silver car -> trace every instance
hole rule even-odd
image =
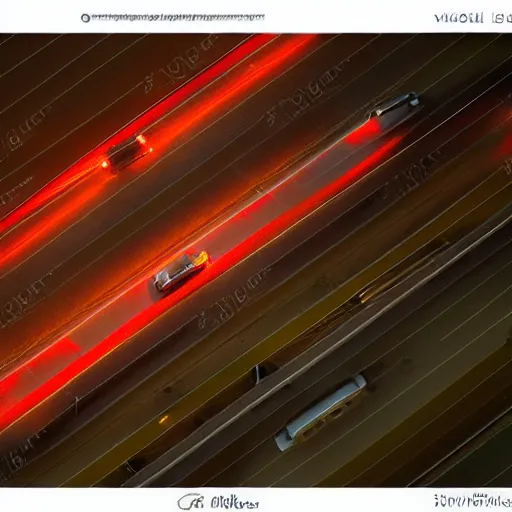
[[[157,290],[163,293],[167,292],[174,288],[185,279],[192,276],[201,271],[207,266],[210,261],[210,256],[205,250],[198,253],[186,253],[181,256],[155,275],[154,280],[154,284]]]
[[[419,98],[417,94],[413,92],[408,93],[382,103],[369,113],[368,118],[381,117],[405,105],[409,105],[411,107],[415,107],[419,105]]]
[[[363,392],[367,385],[366,381],[362,374],[358,374],[353,378],[346,382],[336,391],[315,404],[287,424],[286,427],[277,434],[274,439],[280,451],[285,451],[297,444],[305,441],[315,434],[329,421],[338,418],[352,402],[356,396]]]

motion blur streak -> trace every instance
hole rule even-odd
[[[99,152],[104,151],[110,146],[118,143],[144,128],[149,124],[153,124],[171,110],[177,107],[203,88],[210,85],[222,75],[233,68],[239,65],[247,58],[278,38],[278,35],[266,34],[252,36],[228,53],[220,60],[205,70],[189,82],[185,84],[174,92],[166,99],[161,102],[115,134],[108,142],[100,147]],[[280,51],[278,47],[275,51]]]
[[[372,168],[376,164],[401,141],[401,137],[394,137],[382,145],[362,161],[308,199],[272,221],[249,237],[243,242],[213,262],[201,273],[175,292],[152,305],[110,335],[88,352],[80,356],[67,367],[55,375],[38,388],[19,400],[14,406],[0,409],[0,430],[4,429],[20,419],[31,410],[43,404],[50,397],[93,365],[105,357],[167,310],[206,284],[242,261],[264,245],[269,243],[282,232],[319,207],[326,201],[338,194],[347,186]],[[50,364],[53,353],[47,349],[38,356],[38,361]],[[27,370],[24,364],[7,377],[13,384],[17,382],[17,375]],[[263,207],[271,192],[257,200],[258,207]],[[8,392],[3,380],[0,384]],[[237,215],[247,215],[244,210]],[[59,340],[55,345],[59,345],[63,341]],[[32,360],[31,367],[37,364]],[[255,208],[253,203],[250,207]]]
[[[54,199],[59,195],[63,193],[72,186],[77,184],[89,175],[94,169],[94,167],[86,167],[88,168],[79,169],[71,174],[65,173],[54,180],[34,195],[17,209],[0,222],[0,233],[5,231],[18,222]],[[26,216],[23,212],[27,212]]]
[[[379,133],[380,129],[380,125],[376,118],[371,118],[354,130],[344,138],[344,141],[349,144],[358,145],[368,141],[370,139]]]
[[[281,46],[272,54],[264,56],[249,67],[232,83],[228,83],[215,94],[213,98],[208,99],[191,111],[186,111],[179,117],[172,122],[165,137],[165,143],[168,144],[172,139],[177,137],[200,121],[210,113],[238,95],[244,93],[260,79],[271,72],[311,41],[316,35],[306,35],[302,36],[297,36]]]
[[[59,343],[48,348],[45,352],[40,354],[33,359],[25,370],[31,370],[33,372],[41,372],[52,371],[56,367],[64,369],[76,358],[80,348],[72,342],[69,338],[63,338]],[[22,379],[30,379],[30,371],[22,376],[16,373],[11,374],[0,383],[0,401],[2,409],[9,408],[12,414],[16,414],[16,409],[23,402],[16,402],[20,397],[13,396],[10,392],[16,386],[20,384]]]
[[[228,101],[243,93],[260,79],[270,73],[313,39],[314,35],[298,36],[277,47],[269,54],[263,57],[241,75],[228,82],[221,88],[190,111],[186,109],[183,114],[172,123],[158,143],[163,146],[167,146],[173,139],[200,122],[208,115]],[[98,161],[92,166],[89,158],[89,166],[86,171],[78,172],[74,175],[61,176],[34,196],[24,207],[32,205],[36,208],[43,205],[45,200],[56,199],[61,193],[90,175],[91,168],[97,172],[98,178],[92,186],[88,186],[88,191],[81,194],[79,200],[68,201],[68,205],[63,207],[63,211],[47,219],[43,218],[30,228],[29,233],[20,235],[20,240],[16,241],[4,250],[0,258],[0,265],[7,263],[38,240],[57,230],[60,226],[69,223],[69,218],[77,213],[104,188],[97,184],[104,183],[106,174]],[[179,94],[172,96],[172,104],[176,105],[186,98],[179,99]],[[129,129],[134,133],[134,126],[130,125]],[[63,184],[65,177],[69,183]],[[20,213],[22,209],[12,213]],[[167,110],[171,109],[168,103]],[[2,230],[0,221],[0,234]]]
[[[354,182],[359,176],[367,171],[374,166],[377,165],[382,158],[401,142],[402,136],[395,136],[359,163],[353,167],[347,172],[331,183],[311,196],[308,200],[302,204],[302,211],[308,211],[317,207],[327,201],[336,194]]]
[[[62,224],[66,223],[66,220],[80,210],[103,189],[104,184],[106,180],[112,177],[105,174],[98,178],[94,183],[90,183],[84,190],[63,208],[61,208],[58,212],[47,215],[39,221],[20,237],[15,243],[10,245],[8,249],[0,253],[0,266],[4,265],[24,251],[33,247],[41,238],[45,238],[49,232],[52,232]]]
[[[284,213],[256,232],[220,259],[224,263],[220,273],[226,271],[279,236],[283,232],[313,213],[356,181],[381,161],[403,138],[397,136],[385,143],[360,162],[338,178],[312,195],[307,199]],[[259,207],[264,208],[268,197],[264,196],[249,207],[251,208]],[[245,211],[238,214],[244,215]]]
[[[221,59],[206,69],[196,77],[182,86],[165,99],[115,134],[105,144],[93,150],[73,166],[69,168],[24,202],[0,221],[0,234],[4,232],[28,217],[50,201],[54,199],[74,185],[97,168],[97,164],[108,147],[117,143],[135,133],[143,127],[161,117],[167,112],[225,73],[244,59],[264,46],[277,37],[276,35],[258,35],[251,37],[227,54]]]

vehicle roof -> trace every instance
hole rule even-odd
[[[385,101],[376,106],[372,111],[372,115],[373,114],[379,115],[379,112],[384,112],[397,105],[404,103],[413,99],[417,97],[417,94],[413,92],[409,92],[395,97]]]
[[[275,435],[274,439],[279,449],[284,452],[285,451],[292,446],[295,442],[295,440],[291,439],[288,434],[285,428]]]
[[[358,375],[357,377],[345,383],[333,393],[318,402],[309,408],[293,420],[287,424],[286,429],[291,437],[295,437],[297,434],[318,417],[320,417],[338,402],[362,389],[366,383],[363,377]],[[358,377],[362,377],[362,380],[357,378]]]
[[[169,274],[173,273],[180,268],[192,262],[192,257],[186,252],[170,262],[158,272],[168,272]]]
[[[133,145],[134,144],[138,144],[137,140],[136,135],[134,135],[113,146],[110,147],[107,153],[112,154],[116,153],[124,149]]]

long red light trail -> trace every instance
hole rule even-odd
[[[199,123],[208,115],[232,99],[246,91],[258,81],[276,69],[299,50],[307,45],[316,35],[304,35],[290,39],[275,49],[268,55],[264,55],[250,67],[242,72],[236,80],[227,83],[217,93],[202,101],[190,111],[188,110],[171,123],[170,127],[166,129],[165,143],[168,144],[171,140]],[[0,265],[5,264],[46,236],[60,225],[65,224],[70,216],[81,210],[76,205],[84,206],[86,202],[92,200],[103,188],[96,185],[106,180],[98,179],[90,190],[81,194],[80,199],[73,199],[73,204],[65,208],[51,220],[42,219],[27,232],[22,234],[9,250],[5,250],[0,258]],[[91,174],[91,162],[85,171],[73,173],[67,172],[42,190],[0,223],[0,231],[7,229],[23,218],[27,218],[34,210],[53,199]],[[198,76],[198,83],[194,82],[194,91],[180,89],[162,104],[151,110],[150,115],[159,118],[172,107],[181,103],[197,89],[201,88],[204,74]],[[269,35],[260,41],[256,36],[249,50],[244,47],[244,54],[251,54],[269,40]],[[146,125],[149,120],[145,119],[133,123],[113,138],[129,137],[124,131],[137,131],[144,120]],[[93,169],[105,172],[104,168],[99,164]],[[240,60],[243,56],[230,54],[231,58]],[[214,69],[217,74],[221,73],[218,68]],[[155,114],[154,109],[158,110],[159,117]],[[67,179],[66,184],[61,183]]]
[[[74,197],[73,201],[55,213],[47,216],[39,221],[33,226],[29,227],[18,240],[9,245],[8,250],[0,252],[0,266],[9,262],[46,237],[48,233],[53,231],[60,225],[70,216],[82,209],[89,201],[99,193],[104,186],[104,182],[109,179],[109,175],[103,175],[97,180]]]
[[[264,56],[255,62],[253,66],[247,68],[233,84],[229,84],[212,98],[198,105],[190,111],[186,111],[179,117],[172,122],[167,130],[168,134],[165,138],[166,143],[182,134],[191,128],[212,112],[237,96],[242,94],[252,87],[256,82],[276,69],[292,56],[316,37],[315,35],[301,35],[289,40],[270,55]]]
[[[13,405],[0,411],[0,429],[4,429],[41,404],[92,366],[118,348],[128,339],[150,323],[171,307],[213,279],[219,276],[256,250],[325,202],[339,193],[375,165],[400,142],[401,137],[394,137],[337,179],[314,194],[309,198],[284,213],[256,232],[226,254],[215,261],[187,284],[172,294],[155,303],[112,333],[96,346],[78,358],[46,382]],[[14,385],[17,381],[17,376],[27,369],[23,365],[7,377]],[[267,193],[256,202],[261,208],[269,198]],[[44,360],[51,359],[52,354],[47,350],[38,357]],[[4,380],[0,384],[5,394],[10,392]],[[69,343],[69,337],[56,343]],[[241,211],[233,220],[247,212]],[[31,365],[35,364],[33,359]]]
[[[43,206],[57,197],[74,185],[78,183],[96,169],[99,161],[106,148],[116,144],[162,116],[168,111],[193,95],[209,83],[222,75],[241,61],[257,51],[277,37],[276,35],[265,34],[253,36],[227,54],[223,58],[207,68],[168,97],[140,116],[127,126],[111,137],[108,142],[92,151],[70,168],[51,181],[19,206],[0,221],[0,234],[28,217]]]
[[[344,142],[353,145],[360,145],[365,143],[377,135],[378,135],[381,130],[380,124],[376,118],[370,118],[365,122],[352,131],[344,138]]]
[[[25,370],[37,371],[39,373],[43,373],[47,370],[54,370],[55,366],[59,366],[65,368],[76,356],[81,349],[68,338],[62,338],[59,342],[48,348],[48,350],[34,358],[27,366]],[[9,391],[19,384],[23,376],[18,373],[12,373],[0,382],[0,396],[3,401],[9,398]]]

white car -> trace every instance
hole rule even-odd
[[[206,251],[202,251],[197,254],[193,253],[186,253],[174,261],[164,269],[158,272],[154,278],[154,284],[157,290],[162,293],[168,292],[182,282],[183,280],[196,274],[203,270],[210,263],[210,256]]]
[[[338,418],[352,402],[356,396],[363,392],[367,385],[366,381],[362,374],[358,374],[353,378],[346,382],[336,391],[318,402],[291,421],[274,437],[276,444],[280,451],[286,451],[297,444],[306,441],[312,436],[316,434],[328,421]]]

